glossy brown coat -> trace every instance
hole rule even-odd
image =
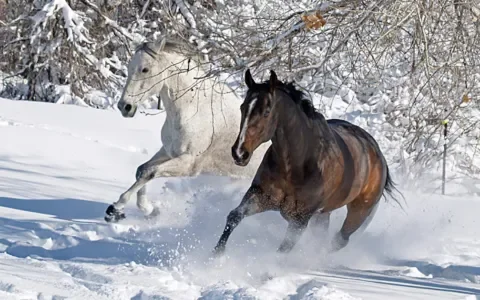
[[[346,121],[333,119],[327,121],[292,83],[286,84],[278,81],[273,70],[269,82],[256,84],[247,70],[246,82],[249,89],[244,102],[241,107],[242,117],[239,136],[232,148],[232,155],[237,164],[241,166],[248,164],[249,158],[257,146],[270,139],[273,143],[266,153],[249,189],[238,207],[229,213],[224,231],[215,249],[217,253],[223,252],[228,238],[233,230],[244,217],[269,210],[277,210],[289,223],[285,238],[277,251],[289,252],[296,243],[311,219],[316,226],[328,227],[330,212],[346,205],[348,212],[340,232],[336,235],[332,245],[333,250],[341,249],[347,244],[350,236],[362,225],[372,212],[385,191],[391,192],[393,186],[386,161],[375,139],[363,129]]]

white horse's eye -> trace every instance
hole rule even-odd
[[[143,68],[142,71],[142,73],[146,73],[150,70],[147,68]]]

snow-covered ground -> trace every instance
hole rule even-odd
[[[275,251],[283,237],[286,223],[276,212],[269,212],[245,219],[232,235],[227,246],[227,257],[215,260],[208,259],[224,226],[227,213],[238,204],[250,181],[208,176],[193,178],[156,179],[149,187],[149,196],[161,209],[162,214],[156,220],[144,221],[132,200],[126,208],[127,219],[119,224],[106,224],[103,219],[105,209],[132,183],[136,167],[148,159],[160,147],[160,129],[165,115],[146,116],[139,115],[132,119],[125,119],[117,112],[75,106],[5,100],[1,99],[0,107],[0,299],[306,299],[480,299],[480,289],[480,228],[479,223],[480,197],[442,196],[402,190],[406,198],[405,212],[392,202],[382,202],[369,227],[361,234],[354,235],[348,247],[337,253],[326,255],[322,249],[322,241],[307,232],[291,254],[277,257]],[[330,236],[339,229],[346,211],[342,209],[333,214]]]

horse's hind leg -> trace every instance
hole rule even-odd
[[[342,227],[340,231],[336,234],[332,243],[332,251],[337,251],[345,247],[348,243],[350,236],[360,228],[366,220],[368,222],[369,217],[375,210],[377,204],[381,196],[377,198],[372,201],[362,196],[357,197],[357,198],[347,205],[347,215]]]

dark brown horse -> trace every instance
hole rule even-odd
[[[386,190],[391,195],[394,184],[391,179],[386,161],[375,139],[363,129],[346,121],[336,119],[326,120],[322,114],[316,111],[311,101],[291,83],[286,84],[279,81],[274,71],[271,71],[270,80],[259,84],[255,83],[248,69],[245,79],[248,90],[244,101],[240,108],[242,115],[239,135],[232,148],[232,156],[237,165],[246,167],[253,152],[261,144],[271,139],[272,144],[266,153],[249,188],[239,206],[229,213],[224,231],[215,248],[217,254],[223,253],[229,236],[244,217],[270,210],[277,210],[288,222],[288,228],[284,239],[277,251],[288,252],[293,248],[311,219],[318,229],[328,230],[330,212],[346,205],[348,210],[346,218],[340,231],[335,236],[331,250],[336,251],[346,246],[350,237],[369,217]]]

